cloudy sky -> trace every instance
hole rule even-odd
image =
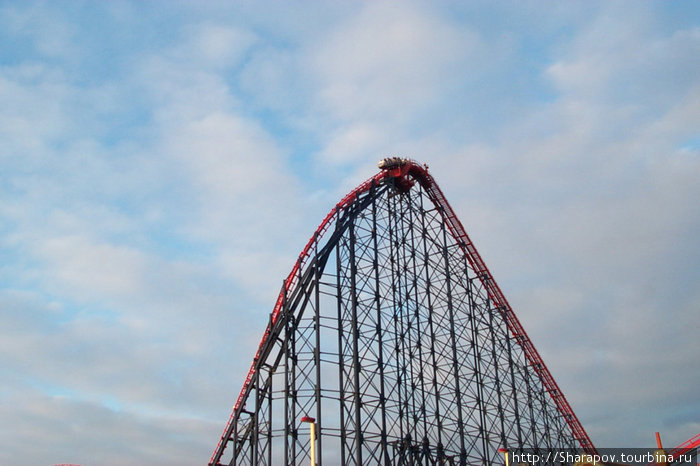
[[[44,465],[69,461],[86,465],[205,464],[221,434],[284,276],[318,223],[343,194],[375,172],[378,158],[401,153],[427,163],[597,446],[653,446],[657,429],[667,445],[675,445],[700,432],[700,6],[697,2],[215,2],[65,1],[35,2],[0,0],[0,464]]]

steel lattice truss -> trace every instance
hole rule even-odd
[[[465,233],[426,168],[404,159],[399,166],[379,173],[343,199],[322,223],[286,281],[240,396],[210,464],[288,465],[309,463],[310,439],[300,418],[312,415],[316,420],[317,465],[406,464],[502,464],[503,458],[497,449],[594,448]]]

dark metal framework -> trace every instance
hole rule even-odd
[[[316,461],[318,465],[405,464],[499,464],[504,460],[498,450],[581,448],[590,452],[596,451],[452,210],[425,167],[404,159],[399,166],[384,170],[346,196],[326,218],[308,244],[284,284],[248,376],[210,464],[295,465],[309,462],[310,439],[300,419],[310,415],[316,419]]]

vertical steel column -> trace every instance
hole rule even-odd
[[[355,253],[355,244],[356,240],[355,235],[354,218],[349,227],[350,251],[350,278],[352,327],[353,343],[352,348],[353,370],[353,395],[355,431],[355,456],[356,464],[362,465],[362,443],[361,416],[361,400],[359,388],[360,385],[359,376],[361,370],[360,365],[358,347],[359,331],[358,327],[357,310],[358,305],[357,298],[357,276],[357,267]]]
[[[430,336],[430,353],[432,365],[432,378],[435,403],[435,416],[437,423],[437,434],[438,442],[436,452],[437,452],[436,459],[441,462],[444,453],[443,448],[442,434],[443,428],[440,406],[440,394],[438,386],[438,368],[435,344],[436,338],[433,307],[431,292],[431,282],[429,274],[427,245],[426,241],[425,212],[423,206],[421,191],[419,191],[420,204],[419,207],[422,243],[423,247],[423,255],[424,259],[423,264],[425,270],[426,286],[425,294],[426,293],[428,312],[428,325]],[[416,247],[414,243],[414,229],[411,227],[412,237],[412,248],[415,256]],[[412,214],[411,219],[411,224],[415,226],[415,221]],[[449,273],[446,278],[449,282]],[[424,417],[427,417],[427,413],[424,413]]]
[[[460,382],[455,324],[453,299],[452,292],[452,275],[450,271],[446,224],[442,220],[441,225],[442,240],[443,242],[442,252],[444,264],[444,270],[447,283],[447,304],[449,317],[450,333],[450,340],[452,344],[452,366],[456,392],[455,394],[458,413],[458,425],[460,444],[460,464],[466,463],[467,451],[466,453],[465,439],[461,386]],[[427,261],[427,251],[426,253],[426,263]],[[426,265],[426,275],[427,273],[427,263]]]
[[[345,408],[344,371],[343,332],[343,326],[342,309],[343,305],[341,292],[342,288],[341,281],[342,266],[341,261],[339,244],[335,246],[336,256],[336,284],[337,296],[336,294],[337,310],[338,340],[338,352],[339,394],[340,430],[340,438],[341,454],[340,463],[344,465],[347,464],[346,453],[346,443],[347,433],[345,421]],[[336,221],[336,232],[339,232],[339,225]],[[336,217],[339,217],[339,211],[336,206]]]
[[[400,438],[397,442],[399,446],[399,454],[403,455],[401,445],[410,437],[409,431],[407,394],[408,384],[405,378],[405,354],[403,342],[403,318],[400,312],[401,304],[400,291],[397,285],[398,281],[396,268],[398,263],[396,224],[395,219],[395,200],[388,195],[386,203],[391,282],[392,300],[392,311],[394,334],[394,355],[396,366],[396,389],[398,396],[398,417]]]
[[[284,459],[285,465],[290,465],[290,441],[293,441],[291,424],[292,420],[290,414],[290,397],[291,397],[289,380],[290,368],[290,340],[291,326],[289,314],[287,290],[283,282],[282,293],[283,293],[282,312],[282,317],[284,325],[284,332],[282,340],[282,345],[284,353],[284,425]]]
[[[546,445],[545,448],[550,449],[554,448],[554,443],[553,445],[552,439],[550,423],[550,411],[546,403],[546,396],[549,396],[545,392],[544,386],[542,386],[540,390],[541,404],[541,408],[543,413],[544,423],[544,433],[546,441]]]
[[[378,257],[379,253],[378,249],[377,228],[377,210],[375,193],[376,191],[376,182],[373,182],[369,192],[372,197],[372,231],[373,253],[373,269],[375,281],[375,294],[374,298],[376,307],[377,317],[377,322],[376,327],[378,346],[378,364],[380,376],[380,399],[381,423],[380,458],[384,458],[384,465],[389,466],[387,438],[386,401],[385,396],[385,379],[384,356],[382,319],[380,295],[380,283]]]
[[[314,305],[315,309],[314,322],[315,343],[314,354],[315,374],[316,378],[314,390],[316,407],[316,421],[315,438],[311,438],[311,442],[317,442],[316,459],[317,466],[322,466],[322,445],[323,431],[321,393],[321,387],[322,383],[321,378],[320,341],[320,288],[321,272],[318,261],[318,245],[315,241],[314,252],[314,261],[313,261],[315,285],[314,296]],[[318,234],[315,234],[316,239]]]
[[[241,440],[238,437],[238,425],[241,419],[234,419],[233,430],[233,449],[232,447],[233,452],[231,460],[231,464],[236,464],[236,459],[238,455],[238,445]],[[231,440],[231,438],[228,439]]]
[[[297,332],[296,317],[290,311],[288,319],[290,324],[288,337],[290,352],[290,358],[291,366],[289,374],[291,384],[289,390],[291,399],[289,416],[292,428],[291,431],[291,449],[290,454],[294,465],[297,461],[298,421],[297,405],[298,403],[298,393],[296,377],[298,361],[298,357],[296,347],[296,336]]]
[[[397,274],[399,306],[403,311],[401,316],[403,353],[408,355],[409,361],[404,365],[408,379],[406,383],[407,395],[407,401],[410,401],[410,424],[412,428],[411,440],[415,442],[422,441],[423,437],[419,439],[419,420],[425,421],[425,416],[420,416],[420,410],[416,408],[417,401],[424,410],[425,402],[423,389],[417,390],[414,359],[416,346],[413,341],[412,336],[413,324],[410,309],[410,292],[408,282],[408,265],[406,257],[406,231],[404,201],[404,195],[395,195],[394,198],[400,207],[398,214],[395,209],[395,221],[399,226],[396,231],[400,236],[400,241],[397,241]],[[416,400],[418,395],[421,400]],[[404,320],[406,325],[404,329]],[[420,357],[420,348],[418,352]]]
[[[539,451],[538,445],[542,443],[537,430],[537,425],[535,417],[533,397],[532,396],[533,389],[530,380],[530,371],[528,370],[527,363],[524,363],[522,367],[523,374],[525,381],[528,404],[530,419],[530,427],[532,435],[531,444],[537,454]]]
[[[486,409],[485,405],[483,385],[480,358],[481,360],[478,338],[478,331],[476,327],[477,323],[475,314],[478,312],[477,305],[474,300],[473,281],[478,277],[469,278],[467,275],[467,290],[469,302],[469,310],[468,312],[473,349],[473,354],[475,375],[477,386],[477,408],[479,412],[479,425],[480,437],[482,445],[481,458],[482,463],[487,464],[486,454],[488,453],[488,448],[486,436],[486,424],[485,413]]]
[[[397,211],[396,204],[401,204],[401,197],[396,194],[393,198],[393,221],[396,226],[395,230],[396,236],[395,244],[396,260],[394,266],[396,273],[394,278],[397,290],[396,295],[399,314],[401,350],[401,357],[405,404],[405,412],[407,427],[405,437],[409,449],[413,442],[418,440],[415,392],[415,385],[413,371],[410,334],[411,326],[408,304],[405,300],[405,293],[403,266],[402,255],[404,239],[401,235],[404,226],[399,224],[400,215]]]
[[[254,454],[255,456],[255,450],[254,435],[251,431],[251,435],[249,436],[250,442],[249,440],[250,462],[251,465],[256,464],[255,461]],[[247,413],[251,416],[250,425],[252,426],[254,425],[254,421],[253,417],[256,414],[252,413]]]
[[[273,411],[272,406],[272,382],[273,370],[272,366],[267,365],[269,372],[268,371],[269,382],[266,382],[267,392],[268,397],[267,404],[268,413],[267,434],[267,447],[268,459],[267,464],[270,465],[272,464],[272,452],[273,448],[272,435],[272,425],[273,421],[272,412]]]
[[[507,444],[505,433],[505,423],[503,406],[502,402],[501,385],[499,373],[499,363],[496,351],[497,345],[495,331],[493,321],[494,313],[489,299],[487,299],[488,324],[491,343],[491,358],[493,366],[493,375],[497,396],[497,409],[500,422],[500,443],[501,447],[505,447]]]
[[[410,291],[412,287],[413,293],[415,322],[416,344],[410,347],[417,347],[418,357],[418,378],[420,385],[420,393],[421,397],[420,410],[420,416],[423,426],[423,436],[422,440],[423,452],[425,456],[426,466],[429,464],[429,453],[430,443],[428,435],[429,429],[427,415],[427,399],[430,395],[426,392],[424,372],[427,368],[423,358],[423,329],[421,323],[418,293],[415,238],[413,225],[414,221],[412,205],[411,193],[407,193],[401,196],[408,206],[408,222],[405,221],[405,211],[401,214],[402,222],[402,230],[409,236],[410,245],[404,244],[404,271],[408,272],[409,262],[412,270],[411,280],[409,280],[409,274],[405,272],[406,292],[407,302],[410,297]],[[430,345],[433,356],[432,347],[434,335],[431,330],[430,335],[431,342]],[[429,308],[428,313],[428,319],[431,320]],[[412,380],[416,379],[412,372]],[[412,370],[414,366],[412,363]]]
[[[519,404],[518,395],[516,389],[515,373],[514,368],[515,364],[513,358],[511,342],[511,336],[506,329],[506,345],[508,353],[508,363],[510,376],[512,387],[512,393],[515,412],[515,419],[517,431],[518,444],[517,447],[522,448],[524,447],[522,435],[522,430],[520,418]],[[504,445],[505,448],[511,448],[512,446],[508,445]]]
[[[421,440],[423,454],[426,466],[429,464],[429,454],[430,442],[428,436],[427,403],[428,395],[425,388],[424,370],[426,369],[423,358],[423,339],[418,296],[417,278],[414,237],[412,200],[409,192],[402,195],[402,199],[408,205],[401,214],[402,228],[404,232],[403,244],[404,260],[404,272],[408,272],[409,262],[411,266],[412,274],[405,273],[404,277],[406,285],[406,300],[410,303],[410,291],[413,290],[415,324],[416,344],[408,344],[413,348],[417,347],[418,361],[417,375],[420,386],[420,404],[419,417],[422,421],[422,428],[423,436]],[[416,377],[413,371],[417,369],[412,363],[412,381]],[[406,211],[408,211],[408,220],[406,221]]]
[[[253,391],[255,398],[255,411],[253,414],[253,422],[251,435],[252,447],[252,458],[253,464],[258,464],[259,452],[259,424],[260,402],[260,363],[258,360],[258,370],[256,370],[254,377],[254,382]]]

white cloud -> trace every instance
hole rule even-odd
[[[644,445],[660,419],[674,444],[697,432],[697,422],[682,412],[696,413],[697,353],[697,241],[698,157],[686,145],[698,135],[700,103],[697,26],[677,26],[655,14],[655,6],[634,9],[604,6],[587,9],[581,17],[562,6],[554,13],[571,28],[565,33],[529,5],[516,7],[502,19],[471,15],[481,6],[453,15],[450,7],[419,3],[369,3],[259,12],[255,7],[210,4],[163,16],[162,37],[138,50],[118,50],[117,73],[97,74],[83,54],[110,44],[80,21],[40,7],[2,9],[0,22],[13,40],[33,39],[31,50],[0,68],[0,217],[0,245],[3,251],[2,327],[9,333],[0,342],[0,357],[8,385],[0,391],[2,417],[18,428],[2,435],[1,463],[70,461],[97,464],[118,452],[126,465],[164,461],[183,464],[206,460],[218,438],[284,276],[318,222],[336,200],[375,171],[376,158],[399,153],[426,160],[595,441],[610,445],[619,440]],[[140,7],[109,7],[120,27],[132,24],[138,37],[160,15],[139,17]],[[36,450],[35,435],[52,436],[50,446]],[[309,166],[301,166],[291,155],[302,154]],[[60,41],[41,46],[55,32]],[[517,16],[528,24],[507,24]]]
[[[691,59],[698,44],[696,28],[664,30],[649,11],[635,12],[630,20],[620,23],[618,14],[605,10],[567,42],[556,47],[554,65],[541,64],[543,75],[557,85],[556,99],[536,104],[525,118],[509,121],[497,143],[439,145],[438,156],[429,160],[431,167],[535,343],[595,441],[605,446],[649,443],[640,426],[652,432],[662,421],[677,443],[693,435],[693,424],[677,412],[698,413],[691,394],[696,384],[698,340],[691,329],[697,327],[697,297],[692,285],[699,277],[692,265],[700,253],[695,240],[700,224],[692,202],[700,196],[698,184],[700,161],[680,148],[696,136],[700,111],[696,78],[700,63]]]
[[[8,28],[16,42],[15,46],[26,46],[25,40],[29,42],[29,46],[35,49],[42,58],[72,59],[75,52],[76,29],[75,25],[64,21],[54,21],[55,16],[50,7],[46,8],[17,7],[6,3],[0,10],[0,20]]]
[[[144,255],[127,247],[108,244],[96,244],[88,238],[76,236],[48,238],[35,253],[41,258],[54,265],[54,269],[49,271],[49,275],[62,282],[62,286],[81,288],[75,295],[82,295],[89,299],[110,296],[133,295],[143,293],[142,288],[145,264]]]
[[[205,24],[196,26],[192,32],[192,41],[184,49],[179,51],[182,60],[191,60],[200,57],[204,64],[215,69],[235,66],[243,60],[247,52],[256,40],[255,36],[248,31],[224,26],[217,24]]]
[[[314,57],[314,68],[319,75],[320,90],[318,96],[320,109],[343,121],[361,119],[389,118],[393,121],[404,121],[415,116],[415,112],[430,108],[445,90],[444,86],[465,79],[462,67],[465,59],[475,57],[482,43],[475,33],[467,29],[462,29],[435,15],[430,9],[386,3],[368,3],[357,16],[346,22],[330,36]]]
[[[292,215],[284,212],[293,196],[282,193],[296,182],[279,169],[286,163],[263,130],[235,113],[236,101],[215,69],[243,57],[249,44],[237,51],[224,43],[240,37],[218,27],[195,28],[195,46],[186,45],[162,57],[136,57],[128,80],[98,84],[87,90],[59,65],[15,65],[2,70],[2,92],[6,167],[13,183],[4,186],[2,244],[13,264],[1,273],[6,278],[5,291],[17,297],[3,302],[3,327],[14,331],[3,340],[0,357],[16,378],[3,394],[4,419],[45,425],[92,426],[91,436],[83,433],[54,436],[56,443],[30,456],[29,464],[64,460],[50,455],[65,451],[80,454],[80,462],[101,463],[106,451],[120,450],[120,465],[162,461],[164,449],[173,452],[169,463],[189,464],[207,456],[221,425],[198,420],[208,415],[225,419],[235,383],[247,369],[248,356],[238,357],[237,352],[253,354],[269,306],[258,312],[260,288],[278,290],[279,281],[253,280],[261,266],[280,261],[259,230],[246,226],[272,199],[282,222]],[[116,100],[134,95],[146,98],[115,110],[121,111],[145,105],[148,116],[111,142],[102,130],[114,114]],[[231,246],[259,248],[260,258],[232,278],[216,256],[232,257]],[[248,202],[253,192],[266,183],[273,188],[267,198]],[[7,463],[17,462],[26,448],[4,450]],[[17,431],[5,441],[24,446],[31,440]],[[173,421],[189,431],[192,441],[183,443]],[[30,395],[15,397],[27,383],[39,385]],[[208,69],[193,69],[189,59],[194,53]],[[135,439],[128,434],[136,428],[150,432]],[[40,289],[32,296],[12,289]],[[50,313],[43,300],[52,300]],[[68,393],[58,400],[54,393]],[[114,404],[123,412],[112,413]]]
[[[4,447],[0,453],[0,461],[9,465],[20,461],[24,464],[55,464],[67,462],[78,464],[108,464],[121,465],[140,464],[144,462],[176,464],[192,464],[208,456],[208,445],[193,439],[204,438],[211,427],[204,421],[181,417],[162,417],[150,421],[132,412],[116,412],[98,404],[77,401],[66,396],[48,396],[36,390],[27,389],[4,395],[6,402],[0,405],[0,413],[7,424],[13,427],[3,432]],[[41,448],[36,448],[37,437],[43,439]]]
[[[318,113],[325,117],[323,126],[328,134],[322,137],[324,148],[320,151],[319,160],[332,163],[369,163],[405,139],[412,139],[411,131],[431,123],[417,118],[438,111],[459,87],[473,79],[467,63],[476,67],[485,59],[484,44],[478,34],[468,28],[460,27],[437,15],[430,9],[413,4],[368,3],[333,32],[313,54],[310,64],[317,87],[313,102]]]

